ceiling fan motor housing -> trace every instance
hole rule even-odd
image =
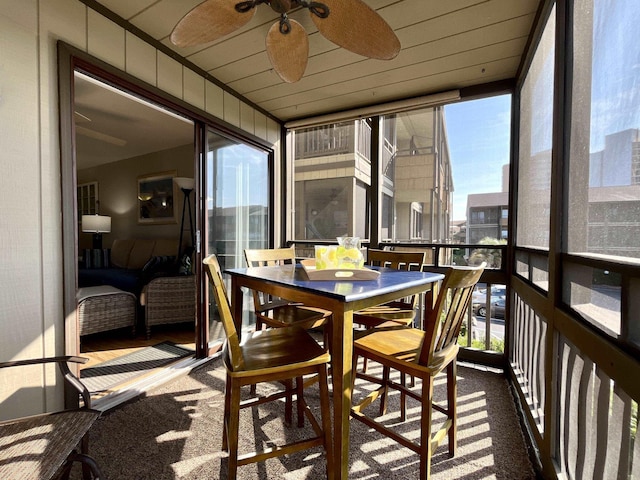
[[[292,7],[292,0],[270,0],[269,4],[274,11],[280,14],[284,14],[288,12]]]
[[[288,13],[293,8],[301,6],[310,10],[310,12],[321,18],[326,18],[329,14],[329,8],[324,4],[319,2],[307,0],[246,0],[238,3],[235,6],[236,11],[240,13],[245,13],[254,8],[258,5],[264,3],[268,4],[276,12],[282,15]]]

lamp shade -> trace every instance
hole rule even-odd
[[[174,181],[178,188],[186,190],[193,190],[195,186],[195,182],[194,178],[182,177],[174,177]]]
[[[111,217],[107,216],[99,215],[82,215],[82,231],[89,233],[111,233]]]

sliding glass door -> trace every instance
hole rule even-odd
[[[271,236],[271,209],[270,197],[271,187],[270,156],[268,152],[234,140],[209,130],[207,134],[205,171],[206,179],[206,187],[204,207],[206,211],[205,237],[203,241],[203,255],[216,254],[222,269],[243,267],[245,264],[243,252],[245,248],[268,248]],[[218,319],[215,303],[210,297],[207,313],[209,324],[209,341],[211,345],[224,337],[221,324]],[[244,315],[243,328],[250,328],[252,321],[250,315]],[[245,295],[245,299],[250,301],[251,295]],[[250,310],[250,305],[246,305],[245,311]]]

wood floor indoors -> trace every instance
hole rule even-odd
[[[129,330],[123,329],[89,335],[81,338],[80,356],[89,358],[88,362],[82,365],[81,369],[88,368],[107,361],[165,341],[169,341],[183,347],[195,350],[195,332],[193,324],[173,324],[154,327],[151,338],[147,340],[144,331],[133,336]]]

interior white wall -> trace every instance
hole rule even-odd
[[[269,142],[276,153],[276,192],[280,191],[280,129],[279,124],[241,101],[76,0],[0,0],[0,145],[3,173],[0,177],[1,232],[0,239],[0,361],[65,354],[63,312],[60,161],[58,131],[57,55],[56,42],[62,40],[134,76]],[[24,367],[0,370],[0,419],[60,408],[62,404],[62,390],[53,368]],[[280,207],[277,193],[275,211]]]
[[[112,217],[111,232],[102,236],[103,248],[111,248],[114,239],[139,238],[172,238],[177,240],[180,234],[180,224],[184,195],[175,187],[174,197],[174,223],[154,225],[142,225],[138,223],[139,206],[137,199],[137,180],[140,176],[165,172],[176,172],[178,177],[194,178],[193,153],[193,144],[189,144],[125,159],[76,171],[78,184],[97,181],[100,201],[100,212]],[[91,248],[93,234],[79,232],[79,248]],[[188,236],[188,217],[185,224],[185,236]]]

